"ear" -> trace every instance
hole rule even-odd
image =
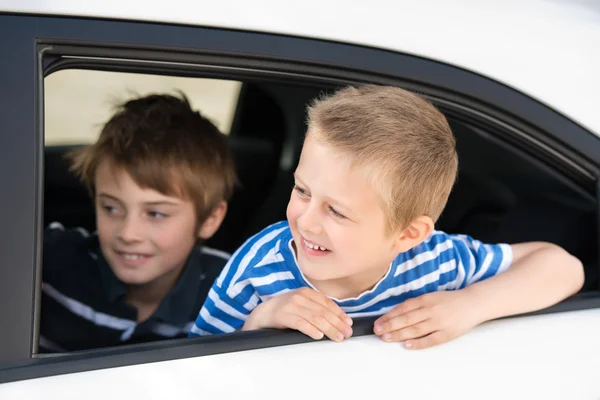
[[[227,210],[227,202],[221,200],[212,210],[210,214],[203,223],[200,227],[197,234],[200,239],[208,239],[213,236],[220,226],[226,214]]]
[[[393,248],[399,253],[407,251],[415,247],[424,241],[432,232],[434,228],[433,220],[429,217],[424,215],[416,218],[408,225],[408,227],[401,231],[398,235]]]

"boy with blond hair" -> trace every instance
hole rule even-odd
[[[236,179],[233,164],[225,138],[211,122],[193,110],[185,96],[150,95],[123,103],[103,128],[97,142],[70,153],[71,167],[87,186],[94,201],[96,211],[97,233],[89,234],[81,229],[65,229],[58,223],[50,224],[44,239],[43,280],[39,347],[42,352],[69,351],[187,336],[200,306],[215,278],[230,255],[201,245],[216,232],[224,218]]]
[[[300,160],[294,175],[295,183],[287,209],[287,221],[271,225],[250,239],[238,249],[214,284],[191,332],[190,336],[269,328],[289,328],[298,330],[315,339],[326,336],[337,342],[352,336],[352,317],[379,316],[374,325],[374,332],[387,342],[403,342],[407,349],[425,348],[454,339],[484,321],[547,307],[578,291],[584,281],[582,263],[561,248],[550,243],[486,244],[464,235],[453,235],[434,230],[434,224],[444,208],[456,177],[458,162],[454,137],[444,116],[432,105],[420,97],[399,88],[368,85],[357,88],[345,88],[331,96],[316,100],[308,109],[309,125]]]

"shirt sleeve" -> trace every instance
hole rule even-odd
[[[215,282],[209,292],[208,297],[202,307],[190,332],[189,337],[228,333],[233,332],[242,327],[245,321],[254,307],[250,306],[244,306],[235,298],[230,297],[227,292],[219,287],[217,282]]]
[[[451,268],[444,280],[447,282],[445,286],[446,289],[462,289],[472,284],[489,278],[499,274],[509,268],[512,263],[513,254],[511,246],[507,244],[485,244],[466,235],[448,235],[452,244],[452,248],[455,264],[455,268]]]
[[[256,256],[267,243],[281,230],[278,224],[265,229],[246,241],[231,257],[213,284],[192,328],[189,335],[191,337],[233,332],[242,327],[246,319],[260,301],[255,289],[248,278],[247,274],[257,262]]]

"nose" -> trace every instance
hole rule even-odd
[[[118,233],[119,239],[125,242],[129,243],[134,242],[138,242],[142,240],[142,236],[143,228],[138,218],[133,215],[129,215],[123,219],[120,229]]]
[[[297,226],[300,231],[317,235],[322,233],[322,228],[320,215],[317,205],[310,204],[305,208],[301,214],[297,219]]]

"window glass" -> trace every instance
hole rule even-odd
[[[229,134],[242,83],[234,81],[196,78],[189,78],[154,75],[69,69],[56,72],[45,78],[45,146],[83,144],[93,143],[98,136],[102,125],[113,115],[114,105],[130,98],[142,96],[152,93],[173,93],[177,90],[182,91],[189,99],[194,109],[199,110],[213,122],[222,132]]]

